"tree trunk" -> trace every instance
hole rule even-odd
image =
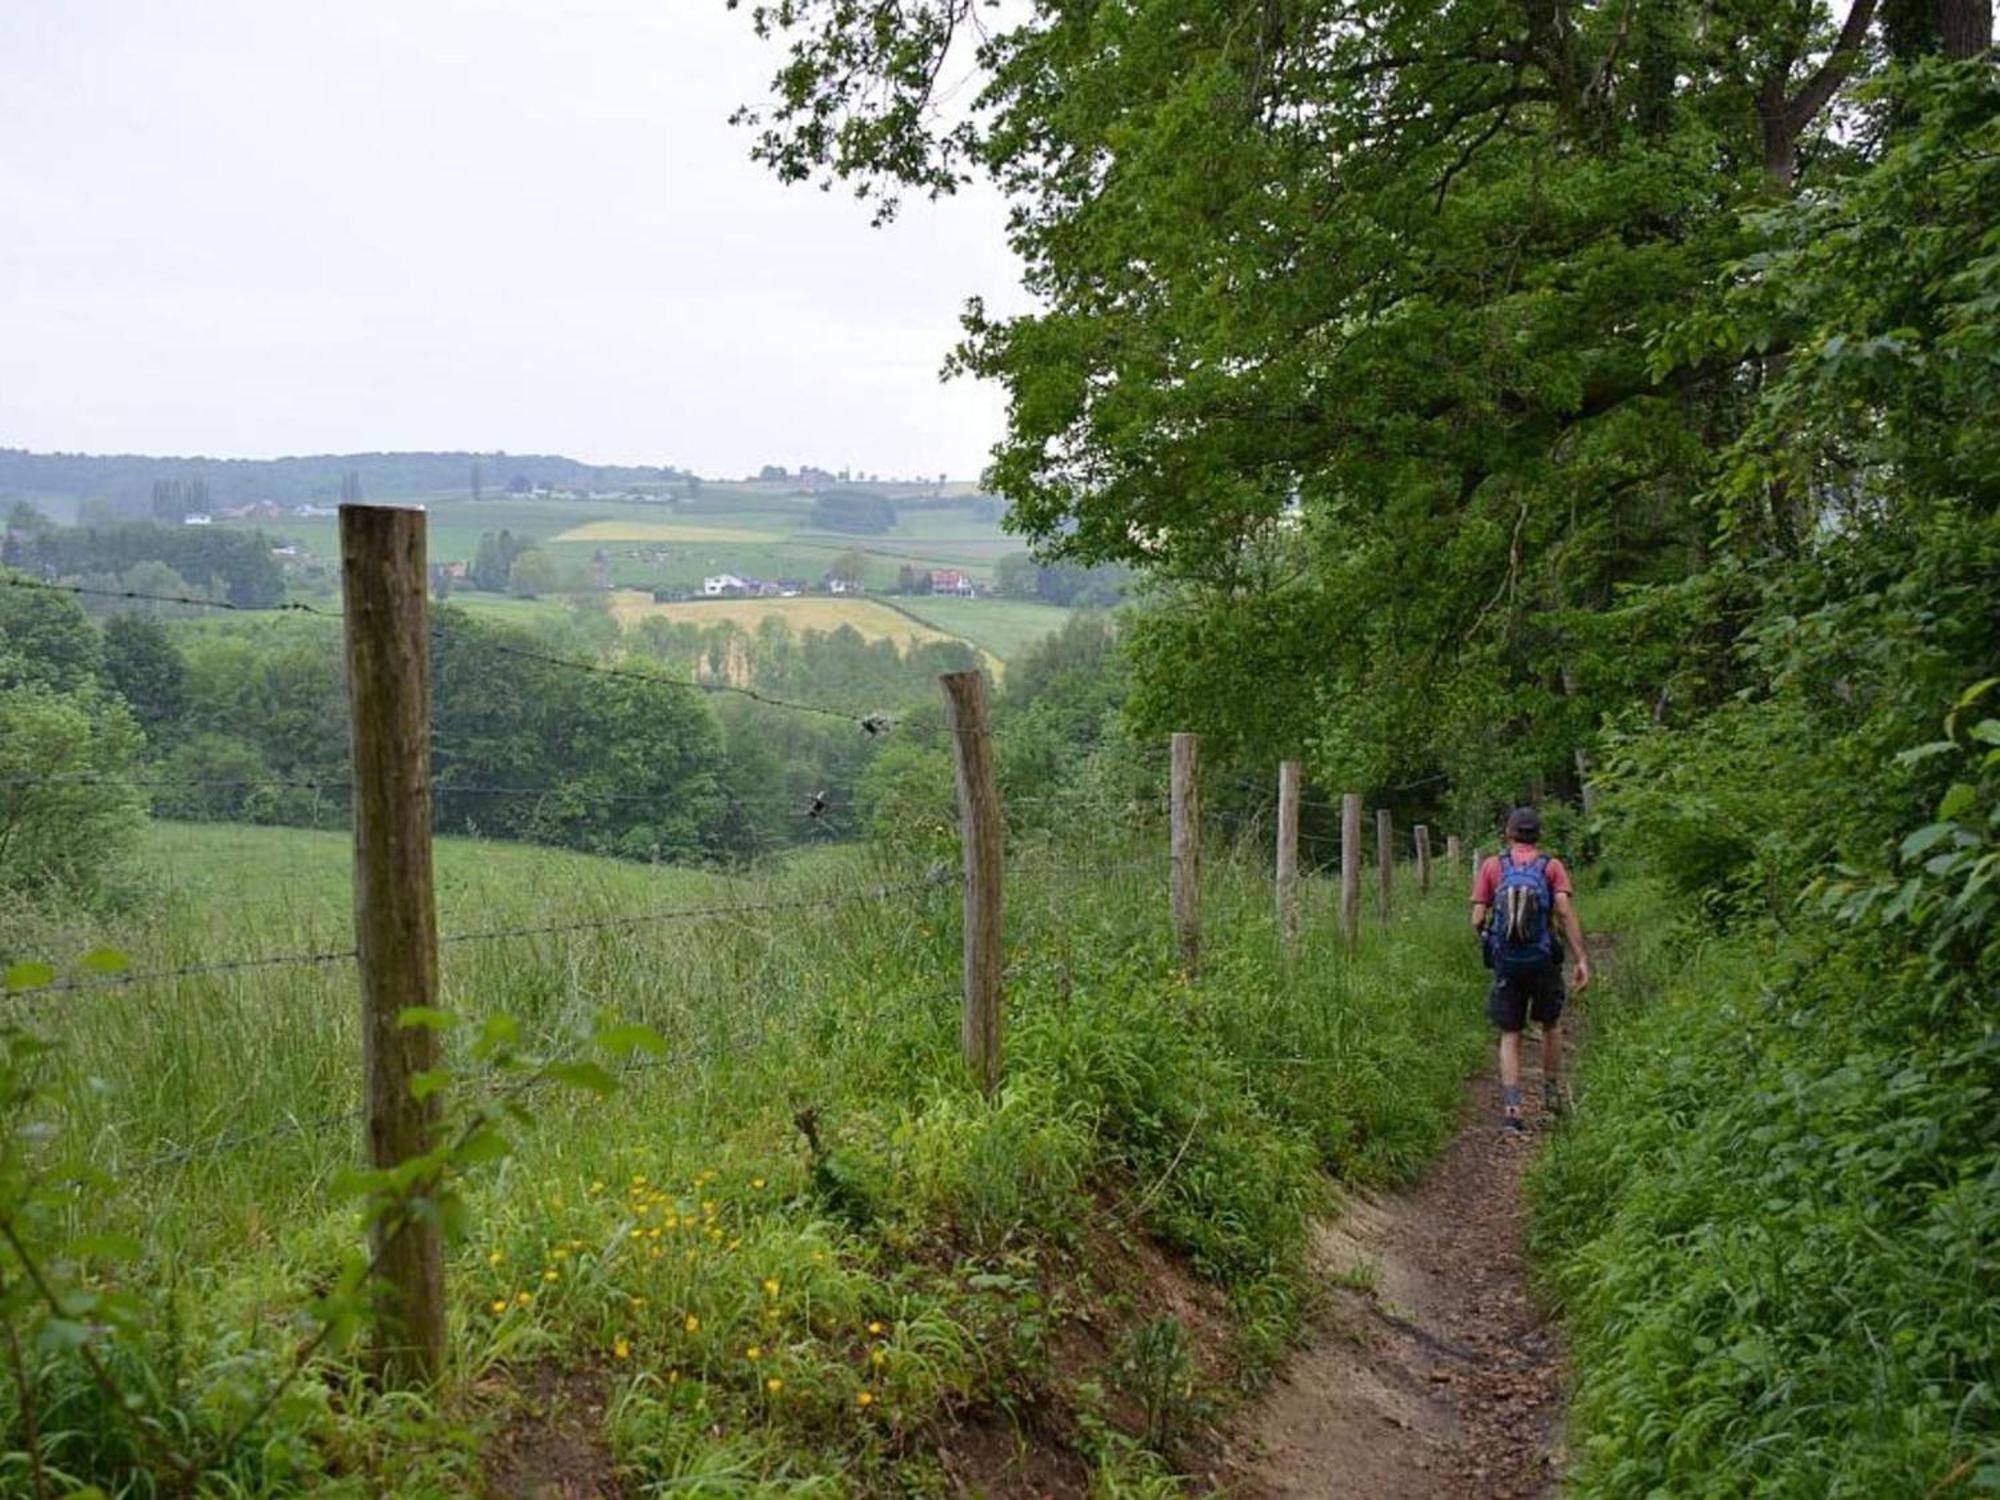
[[[1977,57],[1993,46],[1993,0],[1937,0],[1935,14],[1937,31],[1942,50],[1947,57],[1958,59]]]

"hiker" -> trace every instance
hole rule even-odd
[[[1544,1105],[1552,1114],[1562,1111],[1560,1019],[1565,1000],[1563,944],[1554,927],[1558,918],[1575,960],[1571,982],[1579,992],[1589,984],[1591,972],[1569,874],[1561,860],[1540,851],[1541,819],[1532,807],[1512,810],[1506,822],[1507,847],[1481,863],[1472,890],[1472,925],[1482,940],[1486,964],[1494,976],[1487,1003],[1488,1016],[1500,1030],[1499,1062],[1506,1130],[1523,1132],[1519,1045],[1526,1020],[1531,1018],[1541,1027]]]

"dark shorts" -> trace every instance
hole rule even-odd
[[[1553,1025],[1560,1019],[1566,997],[1562,966],[1558,961],[1537,972],[1514,976],[1495,975],[1487,1003],[1487,1016],[1503,1032],[1520,1032],[1529,1018],[1542,1025]]]

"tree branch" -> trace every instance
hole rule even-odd
[[[1783,106],[1783,119],[1793,134],[1802,129],[1824,108],[1861,56],[1861,47],[1876,10],[1877,0],[1853,0],[1833,50],[1817,70]]]

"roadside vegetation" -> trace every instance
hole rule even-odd
[[[1278,964],[1264,858],[1212,865],[1205,978],[1183,981],[1165,919],[1165,852],[1157,830],[1083,847],[1021,835],[1012,867],[1007,1083],[992,1101],[972,1088],[957,1057],[957,892],[935,884],[869,897],[907,867],[839,850],[753,878],[658,870],[522,848],[495,868],[476,845],[440,844],[444,930],[583,921],[639,907],[742,907],[735,918],[446,944],[443,981],[455,1110],[510,1082],[482,1041],[507,1027],[517,1054],[601,1059],[616,1093],[551,1084],[518,1093],[500,1158],[465,1170],[451,1261],[454,1378],[434,1404],[370,1398],[338,1343],[319,1349],[269,1412],[258,1412],[355,1257],[356,1217],[339,1186],[353,1152],[355,1009],[346,965],[274,969],[10,1002],[14,1119],[40,1128],[8,1168],[41,1184],[11,1221],[46,1267],[116,1327],[109,1376],[136,1408],[118,1412],[28,1287],[7,1283],[25,1379],[8,1385],[6,1489],[34,1493],[22,1435],[32,1416],[45,1473],[119,1493],[174,1493],[175,1479],[139,1428],[202,1460],[211,1493],[465,1493],[490,1473],[528,1493],[554,1460],[646,1485],[792,1493],[947,1489],[951,1464],[988,1430],[1023,1434],[1069,1475],[1166,1490],[1212,1419],[1272,1366],[1310,1307],[1303,1259],[1309,1218],[1332,1204],[1332,1185],[1407,1177],[1452,1128],[1460,1079],[1482,1043],[1456,901],[1414,904],[1350,958],[1333,933],[1327,894],[1310,886],[1306,945],[1290,972]],[[139,913],[38,924],[34,943],[56,958],[116,943],[136,967],[336,946],[344,939],[343,837],[181,826],[155,831],[165,884]],[[1147,1244],[1168,1246],[1215,1292],[1210,1325],[1163,1304]],[[597,1045],[616,1025],[659,1040],[616,1061]]]

